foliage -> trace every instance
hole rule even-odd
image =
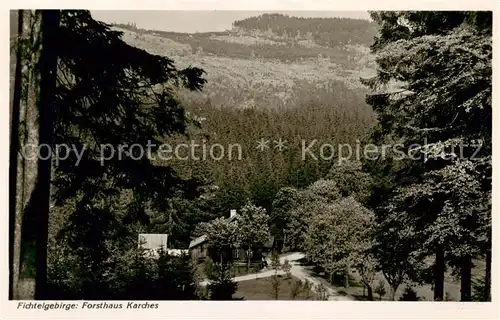
[[[212,260],[224,264],[226,264],[232,261],[232,250],[237,240],[237,231],[238,226],[236,221],[231,221],[221,217],[208,222],[204,222],[199,225],[199,232],[207,236],[207,241],[210,251]]]
[[[491,12],[402,12],[372,12],[373,19],[380,25],[379,34],[372,47],[378,67],[377,76],[364,81],[373,91],[366,99],[377,113],[379,121],[372,135],[373,142],[400,143],[407,160],[397,159],[393,153],[381,161],[383,167],[370,166],[378,179],[370,201],[380,221],[376,244],[376,255],[383,269],[393,269],[384,274],[394,290],[402,278],[415,278],[409,271],[418,271],[424,259],[441,251],[445,253],[445,262],[461,270],[465,280],[462,289],[462,299],[469,300],[470,282],[466,280],[471,265],[465,262],[482,252],[487,242],[490,217],[489,201],[491,189],[491,47]],[[436,271],[434,282],[442,282],[443,277]],[[419,149],[411,146],[416,143],[420,144]],[[443,265],[435,270],[444,270]]]
[[[127,153],[127,157],[113,157],[101,166],[100,146],[109,144],[113,146],[137,144],[143,145],[152,144],[151,153],[155,154],[162,141],[157,138],[183,132],[188,121],[181,106],[171,92],[172,87],[183,85],[193,90],[200,90],[206,80],[200,77],[204,71],[197,68],[176,69],[172,60],[165,57],[156,56],[128,45],[120,39],[120,33],[110,30],[109,26],[92,19],[87,11],[62,11],[60,37],[68,41],[59,41],[57,51],[59,57],[57,99],[55,106],[55,117],[54,144],[73,143],[80,149],[85,146],[82,160],[76,165],[74,152],[66,161],[61,161],[56,169],[56,199],[65,199],[74,195],[80,189],[109,192],[119,187],[132,189],[136,197],[152,201],[153,209],[165,208],[165,196],[172,194],[172,187],[181,182],[168,167],[155,167],[148,156],[135,160],[136,154]],[[115,178],[112,185],[108,180],[98,180],[105,175]],[[100,59],[95,59],[94,52],[100,52]],[[99,90],[95,90],[95,85],[100,85]],[[105,124],[106,130],[99,129]],[[95,193],[89,193],[88,199]]]
[[[272,203],[272,210],[270,216],[270,222],[272,230],[273,235],[277,236],[282,235],[291,218],[289,213],[298,206],[300,194],[298,190],[290,187],[284,187],[278,191]]]
[[[460,161],[425,175],[427,181],[423,184],[417,185],[406,190],[405,198],[410,210],[416,207],[421,202],[427,203],[430,194],[432,201],[439,201],[439,211],[435,217],[434,224],[430,225],[424,230],[425,246],[432,246],[437,243],[448,248],[448,257],[452,264],[462,256],[479,254],[482,246],[482,242],[486,242],[486,229],[490,226],[489,213],[485,203],[485,196],[477,178],[480,174],[476,168],[476,164],[470,161]],[[419,218],[412,221],[423,224],[429,220],[422,222]]]
[[[197,285],[195,275],[195,269],[191,258],[189,254],[182,254],[179,258],[160,253],[158,261],[158,267],[160,271],[158,281],[156,284],[160,290],[165,291],[165,295],[170,299],[188,300],[196,298],[196,291]]]
[[[371,229],[373,228],[373,214],[352,198],[346,198],[332,204],[321,204],[316,206],[317,215],[311,219],[307,233],[305,237],[305,252],[312,261],[325,269],[331,275],[340,271],[345,272],[355,265],[362,262],[362,253],[369,249],[371,244],[369,238]]]
[[[78,267],[78,255],[68,250],[66,246],[59,246],[60,250],[53,248],[49,251],[51,260],[56,258],[58,262],[50,268],[50,279],[48,296],[52,299],[73,299],[107,300],[111,299],[128,300],[188,300],[197,299],[196,289],[197,285],[190,256],[184,255],[179,257],[169,256],[161,252],[159,258],[155,259],[145,257],[142,251],[131,249],[122,257],[110,256],[115,261],[109,261],[106,267],[97,271],[104,273],[91,275],[84,266]]]
[[[327,176],[327,178],[336,182],[340,189],[340,192],[343,197],[352,196],[359,202],[364,203],[369,195],[369,187],[372,182],[372,178],[369,173],[363,171],[362,165],[361,161],[357,160],[352,161],[345,160],[333,166]]]
[[[326,88],[310,83],[297,84],[290,88],[286,84],[284,90],[294,94],[282,107],[278,102],[269,101],[270,97],[277,97],[272,92],[282,90],[278,88],[269,89],[267,84],[261,90],[253,87],[247,97],[241,98],[244,94],[239,87],[234,93],[234,79],[229,87],[217,88],[211,97],[206,99],[185,98],[186,107],[192,114],[205,119],[200,129],[192,126],[189,132],[191,138],[198,142],[207,140],[207,147],[215,143],[226,145],[237,143],[242,146],[242,152],[245,156],[240,159],[213,161],[208,156],[206,161],[193,161],[188,165],[184,160],[174,164],[175,168],[181,167],[184,171],[189,172],[195,167],[203,168],[207,175],[220,189],[218,199],[221,203],[219,212],[226,212],[232,208],[244,206],[249,200],[258,206],[264,207],[273,216],[272,204],[278,192],[285,187],[304,188],[326,175],[331,165],[331,160],[324,160],[319,155],[319,145],[323,143],[355,145],[356,141],[366,134],[373,124],[373,114],[364,101],[362,91],[355,91],[338,82],[329,83]],[[311,150],[317,156],[317,160],[307,155],[302,159],[301,144],[304,138],[307,144],[317,141]],[[257,141],[264,137],[270,140],[269,149],[262,152],[255,148]],[[279,137],[287,141],[285,149],[278,153],[275,148],[275,142]],[[234,101],[233,96],[246,100],[255,99],[252,106],[239,108],[240,100]],[[249,76],[237,81],[241,87],[247,88],[243,83],[254,83],[253,77]],[[218,102],[214,96],[221,92],[225,92]],[[282,73],[286,80],[289,76],[286,67]],[[185,139],[178,142],[186,143]],[[240,71],[236,76],[242,76]]]
[[[205,165],[197,164],[197,170],[204,171],[202,176],[213,178],[221,190],[216,192],[215,201],[207,208],[198,206],[201,197],[195,196],[199,189],[191,188],[185,192],[158,192],[158,198],[163,197],[161,211],[154,207],[159,203],[154,199],[145,199],[134,194],[129,200],[131,212],[127,222],[139,219],[148,225],[147,232],[170,233],[169,240],[174,247],[185,247],[193,230],[193,226],[202,221],[208,221],[231,208],[243,206],[249,198],[259,205],[270,209],[272,200],[280,186],[291,184],[301,187],[307,185],[321,176],[326,169],[322,168],[314,161],[309,161],[306,166],[297,156],[299,151],[295,150],[280,157],[273,157],[271,166],[268,159],[259,159],[256,153],[242,162],[216,163],[207,169]],[[241,141],[243,145],[253,145],[257,136],[266,131],[273,136],[286,134],[289,141],[297,134],[315,138],[347,136],[354,141],[359,132],[364,132],[371,122],[371,113],[361,99],[362,94],[351,90],[339,81],[331,81],[322,88],[316,88],[315,84],[305,83],[295,84],[293,90],[293,103],[286,103],[287,110],[278,110],[280,105],[274,104],[269,107],[274,110],[232,108],[235,103],[227,102],[227,107],[220,108],[218,100],[204,104],[194,103],[196,99],[182,101],[194,114],[208,118],[199,132],[197,126],[187,123],[183,126],[191,134],[200,132],[200,136],[209,132],[211,137],[224,141],[234,142],[234,137],[246,137]],[[332,57],[340,62],[346,54],[337,50],[321,48],[317,51],[296,46],[279,51],[274,47],[260,46],[255,49],[257,56],[271,54],[284,61],[302,57],[316,57],[318,53]],[[231,51],[248,56],[250,51],[240,46],[234,46],[218,41],[210,45],[208,38],[200,34],[195,36],[192,45],[197,47],[202,46],[209,52],[218,52],[234,56]],[[168,166],[179,172],[186,170],[190,178],[190,165],[180,165],[158,161],[154,163],[162,167]],[[121,161],[122,166],[132,172],[148,172]],[[127,137],[138,132],[125,127],[120,127],[129,133]],[[148,87],[138,88],[136,96],[146,91]],[[157,139],[163,142],[173,141],[171,137]],[[268,106],[270,100],[261,100],[259,104]],[[130,79],[130,83],[143,80],[136,77]],[[283,120],[290,124],[289,129],[282,126]],[[121,93],[127,90],[127,83],[123,83]],[[131,184],[135,183],[135,177],[127,177]],[[170,37],[182,37],[180,35],[161,34]],[[139,180],[136,184],[152,185]],[[172,186],[177,184],[171,181],[165,185]],[[105,57],[108,63],[113,53]],[[257,89],[252,85],[252,97]],[[109,88],[103,96],[114,97],[108,93]],[[82,37],[88,35],[81,29]],[[109,49],[103,47],[99,49],[104,52]],[[263,170],[249,169],[255,166]],[[341,127],[342,122],[351,124]],[[342,121],[342,117],[353,120]],[[333,128],[326,132],[324,127]],[[265,97],[275,96],[265,93]],[[109,133],[116,129],[113,125]],[[156,173],[151,172],[151,176],[156,177]],[[184,38],[181,42],[191,41]],[[335,97],[334,106],[331,97]],[[114,115],[106,118],[115,119]],[[94,134],[83,134],[90,137]],[[102,102],[98,105],[110,104]],[[151,206],[149,210],[141,210]],[[251,82],[252,78],[244,79]],[[91,110],[101,110],[97,107]],[[108,172],[108,177],[114,175]],[[135,56],[126,54],[121,56]],[[185,119],[189,118],[186,112]]]
[[[491,12],[485,11],[477,11],[472,12],[464,11],[433,12],[429,11],[380,11],[378,12],[370,12],[371,17],[379,26],[379,36],[375,38],[375,41],[372,46],[374,49],[381,47],[390,42],[396,41],[400,39],[410,39],[426,35],[443,35],[464,23],[466,23],[486,32],[491,32],[492,28],[492,16]]]
[[[241,248],[246,249],[247,254],[248,268],[249,266],[252,252],[257,249],[261,248],[269,241],[270,237],[269,225],[268,223],[269,217],[266,213],[265,209],[249,203],[241,208],[236,218],[237,228],[237,233],[236,240]]]
[[[395,293],[402,282],[409,279],[416,280],[415,273],[419,268],[420,263],[419,259],[420,255],[418,242],[415,239],[415,226],[403,219],[405,212],[397,211],[392,211],[385,216],[385,220],[378,224],[374,235],[373,254],[377,261],[377,270],[380,270],[391,287],[391,292]]]
[[[167,201],[168,209],[161,212],[150,212],[149,219],[148,231],[152,233],[161,233],[169,235],[169,246],[176,248],[187,248],[197,225],[203,222],[209,221],[217,217],[216,213],[217,211],[214,198],[215,198],[215,192],[210,190],[210,186],[203,186],[198,188],[198,194],[195,199],[190,200],[178,193]]]
[[[340,198],[340,194],[336,182],[332,180],[328,180],[320,179],[310,185],[305,189],[291,193],[294,197],[293,203],[287,208],[291,208],[285,230],[284,229],[285,243],[291,250],[298,249],[303,249],[305,237],[310,220],[321,212],[323,205],[336,201]]]
[[[339,191],[338,182],[334,180],[327,180],[321,179],[316,181],[307,187],[306,192],[307,192],[306,197],[308,197],[307,201],[316,201],[333,202],[339,199],[341,196]]]
[[[342,66],[346,69],[354,69],[359,67],[361,60],[359,50],[365,48],[363,44],[341,44],[334,46],[326,46],[318,45],[318,39],[311,39],[307,36],[289,39],[271,35],[271,37],[256,35],[254,31],[234,30],[220,33],[216,32],[191,34],[152,30],[137,30],[117,25],[117,27],[133,31],[133,39],[143,42],[151,36],[161,41],[165,39],[176,41],[176,46],[168,51],[178,51],[183,55],[192,54],[237,60],[268,61],[286,63],[301,63],[305,61],[326,61]],[[242,37],[246,37],[251,40],[247,42]]]
[[[172,209],[171,197],[194,199],[197,195],[198,180],[181,178],[170,166],[156,166],[154,161],[160,144],[171,135],[184,133],[190,122],[174,93],[174,89],[183,87],[193,91],[201,90],[205,82],[202,69],[191,67],[178,70],[171,59],[151,54],[127,44],[122,40],[120,32],[112,31],[108,25],[93,20],[88,11],[62,10],[58,37],[65,41],[57,41],[56,49],[58,56],[56,98],[53,109],[54,123],[53,146],[62,145],[73,146],[62,159],[54,163],[52,214],[68,213],[63,219],[55,220],[59,225],[51,226],[50,240],[57,243],[49,249],[49,282],[75,299],[121,297],[131,299],[149,291],[152,297],[160,297],[155,284],[162,283],[172,289],[161,294],[167,299],[175,295],[182,299],[192,297],[193,292],[188,262],[175,258],[150,261],[135,253],[138,231],[146,231],[151,216]],[[120,154],[102,154],[102,146],[127,148],[134,144],[151,147],[148,155],[134,153],[127,149]],[[171,282],[174,278],[181,282],[184,289],[179,291],[179,282]]]
[[[485,289],[486,291],[485,279],[481,277],[480,277],[473,280],[472,287],[473,290],[472,301],[481,302],[488,301],[492,301],[490,300],[485,300]]]

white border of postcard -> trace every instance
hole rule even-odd
[[[120,0],[106,1],[100,0],[72,1],[22,0],[1,3],[2,10],[0,34],[2,38],[1,65],[0,73],[3,89],[0,93],[2,99],[1,118],[1,158],[2,164],[0,172],[1,189],[0,200],[4,207],[3,221],[0,225],[1,238],[0,273],[0,318],[5,319],[75,319],[103,319],[107,318],[122,319],[150,319],[154,318],[169,319],[252,319],[256,318],[273,319],[400,319],[404,318],[415,319],[495,319],[500,318],[499,303],[499,255],[496,249],[500,247],[498,236],[499,230],[498,204],[499,200],[498,185],[493,185],[493,233],[492,302],[488,303],[432,302],[344,302],[269,301],[253,302],[248,301],[232,302],[198,301],[147,301],[160,304],[157,309],[83,310],[79,308],[73,311],[55,310],[48,311],[17,309],[18,301],[8,301],[8,194],[9,102],[9,54],[9,10],[22,8],[67,9],[118,10],[230,10],[253,11],[356,11],[379,10],[494,10],[494,25],[493,88],[500,88],[498,77],[500,59],[498,54],[500,38],[500,1],[468,0],[441,1],[437,0],[420,1],[382,0],[347,1],[303,0],[254,0],[250,1],[234,0],[188,0],[181,1],[163,0]],[[499,105],[499,90],[493,90],[493,118],[497,125],[493,127],[494,154],[498,149],[497,139],[500,122],[497,109]],[[493,165],[493,181],[500,181],[498,166]],[[64,301],[64,303],[76,303],[81,307],[82,301]],[[494,161],[499,160],[494,156]]]

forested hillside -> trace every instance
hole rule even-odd
[[[373,111],[365,102],[366,89],[358,79],[373,74],[370,69],[368,47],[375,31],[373,24],[364,20],[342,19],[309,19],[266,14],[258,17],[235,22],[235,29],[227,32],[187,34],[138,29],[133,24],[117,25],[124,34],[123,39],[128,43],[152,53],[172,57],[179,66],[187,66],[195,61],[206,71],[207,84],[201,94],[180,92],[185,109],[201,121],[201,128],[191,127],[189,139],[179,137],[180,141],[207,139],[208,143],[241,144],[244,152],[243,160],[199,161],[178,161],[179,170],[189,176],[198,172],[208,173],[211,181],[226,193],[222,212],[242,205],[249,199],[269,209],[273,198],[279,188],[289,185],[297,187],[305,186],[327,173],[330,165],[328,161],[301,158],[301,139],[307,137],[308,141],[318,140],[322,143],[354,145],[365,138],[374,121]],[[277,154],[271,150],[265,154],[255,149],[257,142],[262,138],[287,140],[287,150]],[[359,41],[348,42],[346,32],[353,28],[360,34],[367,34]],[[323,33],[328,33],[331,42],[326,44]],[[269,22],[270,28],[262,29]]]
[[[234,27],[249,31],[258,30],[262,32],[274,33],[279,36],[292,38],[297,37],[308,37],[320,45],[331,47],[346,44],[355,44],[369,46],[375,37],[377,30],[376,24],[367,20],[343,18],[316,18],[296,17],[280,14],[263,14],[263,15],[233,22]]]

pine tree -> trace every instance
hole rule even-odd
[[[201,90],[204,84],[203,70],[192,67],[177,69],[171,59],[150,54],[127,44],[121,39],[121,33],[111,30],[110,26],[94,20],[88,11],[62,10],[60,14],[60,23],[54,11],[22,12],[24,26],[18,41],[21,48],[19,61],[21,94],[17,94],[21,106],[18,111],[14,102],[12,154],[27,143],[46,143],[56,152],[59,145],[70,146],[50,167],[50,160],[40,163],[25,161],[26,165],[17,171],[18,194],[16,216],[11,209],[11,219],[18,219],[13,225],[12,265],[15,273],[19,263],[23,271],[33,269],[33,261],[19,261],[21,257],[36,256],[37,279],[44,283],[46,262],[47,215],[43,210],[48,210],[50,169],[53,173],[51,193],[54,212],[71,202],[74,208],[61,234],[64,240],[88,267],[84,273],[103,275],[110,266],[107,241],[112,237],[117,243],[134,234],[126,227],[136,223],[149,224],[149,211],[160,212],[169,210],[169,198],[180,193],[188,198],[197,196],[198,180],[181,178],[171,167],[155,162],[160,144],[173,134],[182,134],[191,122],[173,92],[174,88],[184,87],[193,91]],[[29,252],[35,242],[36,254],[19,254],[20,212],[24,210],[34,186],[33,168],[44,171],[38,175],[39,195],[30,199],[39,215],[24,214],[25,218],[34,217],[22,222],[23,251]],[[146,148],[151,145],[150,154],[142,155],[131,152],[102,157],[103,146],[116,148],[136,144]],[[20,128],[16,134],[16,112],[22,117],[27,109],[31,110],[25,123],[26,129]],[[91,294],[101,279],[90,277],[82,287]],[[124,192],[129,192],[124,208],[117,211],[113,200],[121,197]],[[40,135],[35,136],[37,107],[51,110],[40,115]],[[59,25],[56,36],[49,31],[51,25]],[[14,144],[17,134],[24,139],[19,147]],[[38,298],[47,293],[37,284]],[[44,79],[53,77],[52,98],[49,81]],[[54,123],[53,129],[44,123]],[[18,281],[14,273],[12,282]],[[47,57],[57,55],[57,60]]]

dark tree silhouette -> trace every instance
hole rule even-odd
[[[64,229],[68,242],[73,249],[79,248],[78,253],[91,270],[100,266],[107,253],[103,251],[103,238],[97,236],[96,231],[106,234],[108,229],[127,222],[148,221],[147,208],[154,211],[165,211],[169,205],[167,199],[180,192],[188,197],[197,195],[197,181],[187,181],[179,177],[171,167],[156,165],[153,158],[162,142],[170,135],[184,132],[190,122],[174,93],[175,88],[184,87],[192,91],[201,90],[205,82],[202,69],[190,67],[182,70],[176,68],[172,60],[130,46],[120,39],[121,33],[111,30],[109,25],[94,20],[88,11],[41,11],[22,11],[21,32],[17,40],[19,60],[18,68],[26,67],[28,74],[16,73],[17,89],[13,105],[12,146],[11,162],[18,149],[27,143],[52,145],[52,150],[45,149],[41,156],[57,151],[57,146],[66,145],[71,149],[51,165],[50,157],[43,161],[20,158],[20,169],[11,168],[11,179],[17,180],[18,195],[11,213],[11,240],[12,290],[15,292],[18,266],[28,277],[36,277],[36,299],[47,297],[46,282],[48,215],[50,194],[55,210],[71,200],[75,206],[68,226]],[[136,144],[151,151],[143,156],[133,153],[110,157],[104,164],[102,157],[102,146],[131,146]],[[125,190],[132,191],[124,217],[118,219],[109,208],[101,205]],[[28,115],[24,121],[21,117],[27,111]],[[15,127],[22,122],[25,128]],[[50,185],[51,169],[54,174]],[[18,146],[18,135],[22,142]]]

